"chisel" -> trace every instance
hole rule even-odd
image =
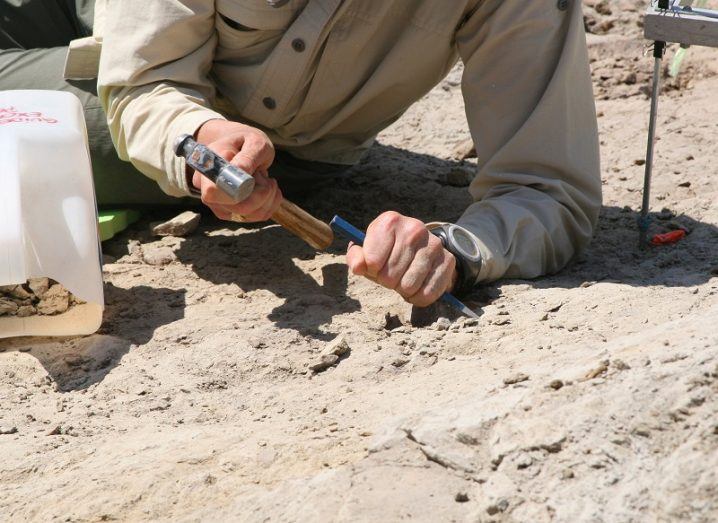
[[[365,238],[365,233],[337,215],[330,221],[330,226],[334,232],[343,236],[359,246],[363,245]],[[466,305],[450,293],[446,293],[441,296],[441,300],[465,315],[472,318],[479,318],[479,316]]]

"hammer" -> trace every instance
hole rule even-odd
[[[240,203],[249,197],[253,192],[255,181],[252,176],[243,170],[231,164],[204,145],[197,143],[191,135],[184,134],[178,137],[174,144],[174,152],[179,157],[183,157],[188,165],[211,180],[236,203]],[[334,238],[333,230],[325,223],[317,219],[285,198],[276,212],[272,215],[271,219],[303,240],[311,246],[318,250],[325,250],[330,246]]]

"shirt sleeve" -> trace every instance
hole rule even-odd
[[[106,112],[111,136],[120,157],[157,182],[166,193],[175,196],[183,196],[190,193],[186,177],[184,160],[174,155],[172,144],[176,137],[184,133],[193,134],[205,121],[224,117],[210,108],[209,102],[214,96],[215,90],[208,77],[212,64],[216,44],[214,0],[108,0],[106,8],[102,51],[98,84],[98,95]]]
[[[600,164],[597,125],[581,6],[578,0],[559,2],[555,0],[488,0],[480,3],[457,33],[457,46],[465,66],[462,85],[468,121],[479,159],[479,170],[469,189],[474,201],[457,223],[478,237],[483,262],[479,280],[493,280],[503,277],[531,278],[560,270],[591,238],[601,205]]]

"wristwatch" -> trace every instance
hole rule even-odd
[[[464,296],[473,290],[478,282],[482,264],[482,259],[476,238],[465,229],[457,225],[448,223],[431,223],[426,225],[429,231],[440,239],[445,249],[455,256],[458,278],[453,293],[458,297]]]

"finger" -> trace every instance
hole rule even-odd
[[[388,262],[394,248],[396,237],[396,231],[402,218],[400,214],[393,212],[388,212],[381,215],[369,225],[363,247],[366,266],[366,274],[371,276],[377,278],[382,270]]]
[[[352,273],[358,276],[365,276],[367,272],[367,268],[363,250],[361,246],[351,243],[350,243],[347,254],[347,258],[346,262]]]
[[[431,249],[425,248],[419,250],[408,268],[404,273],[395,289],[399,294],[406,298],[413,296],[420,290],[437,263],[436,257],[432,255]]]
[[[278,184],[275,180],[271,180],[275,186],[274,197],[270,200],[267,201],[267,205],[263,208],[264,218],[265,221],[271,219],[273,215],[277,212],[281,204],[284,199],[280,188]]]
[[[266,201],[274,199],[275,192],[278,188],[276,181],[264,176],[255,176],[255,187],[250,197],[239,203],[234,203],[227,206],[232,212],[246,216],[252,215],[262,208]]]
[[[432,269],[418,292],[406,299],[410,303],[419,307],[426,307],[437,301],[450,287],[455,263],[454,257],[448,253],[438,262]]]
[[[430,240],[428,232],[423,223],[417,220],[406,220],[402,221],[401,229],[397,231],[394,245],[388,261],[379,274],[378,281],[388,288],[395,289],[399,286],[403,277],[421,251],[421,258],[429,257],[429,268],[438,253],[437,248],[441,249],[440,240],[437,239],[433,248],[427,249]]]
[[[269,168],[273,162],[274,158],[274,149],[270,141],[262,135],[258,134],[248,134],[245,139],[239,151],[231,160],[232,164],[242,169],[248,173],[253,174],[260,170],[265,170]]]
[[[275,180],[268,180],[271,192],[267,196],[266,198],[258,208],[245,216],[248,221],[267,221],[273,213],[273,207],[276,197],[277,192],[279,191],[278,186]]]
[[[200,174],[201,178],[200,183],[201,198],[204,203],[209,206],[231,206],[236,205],[236,202],[229,196],[216,186],[217,185],[208,178]]]

